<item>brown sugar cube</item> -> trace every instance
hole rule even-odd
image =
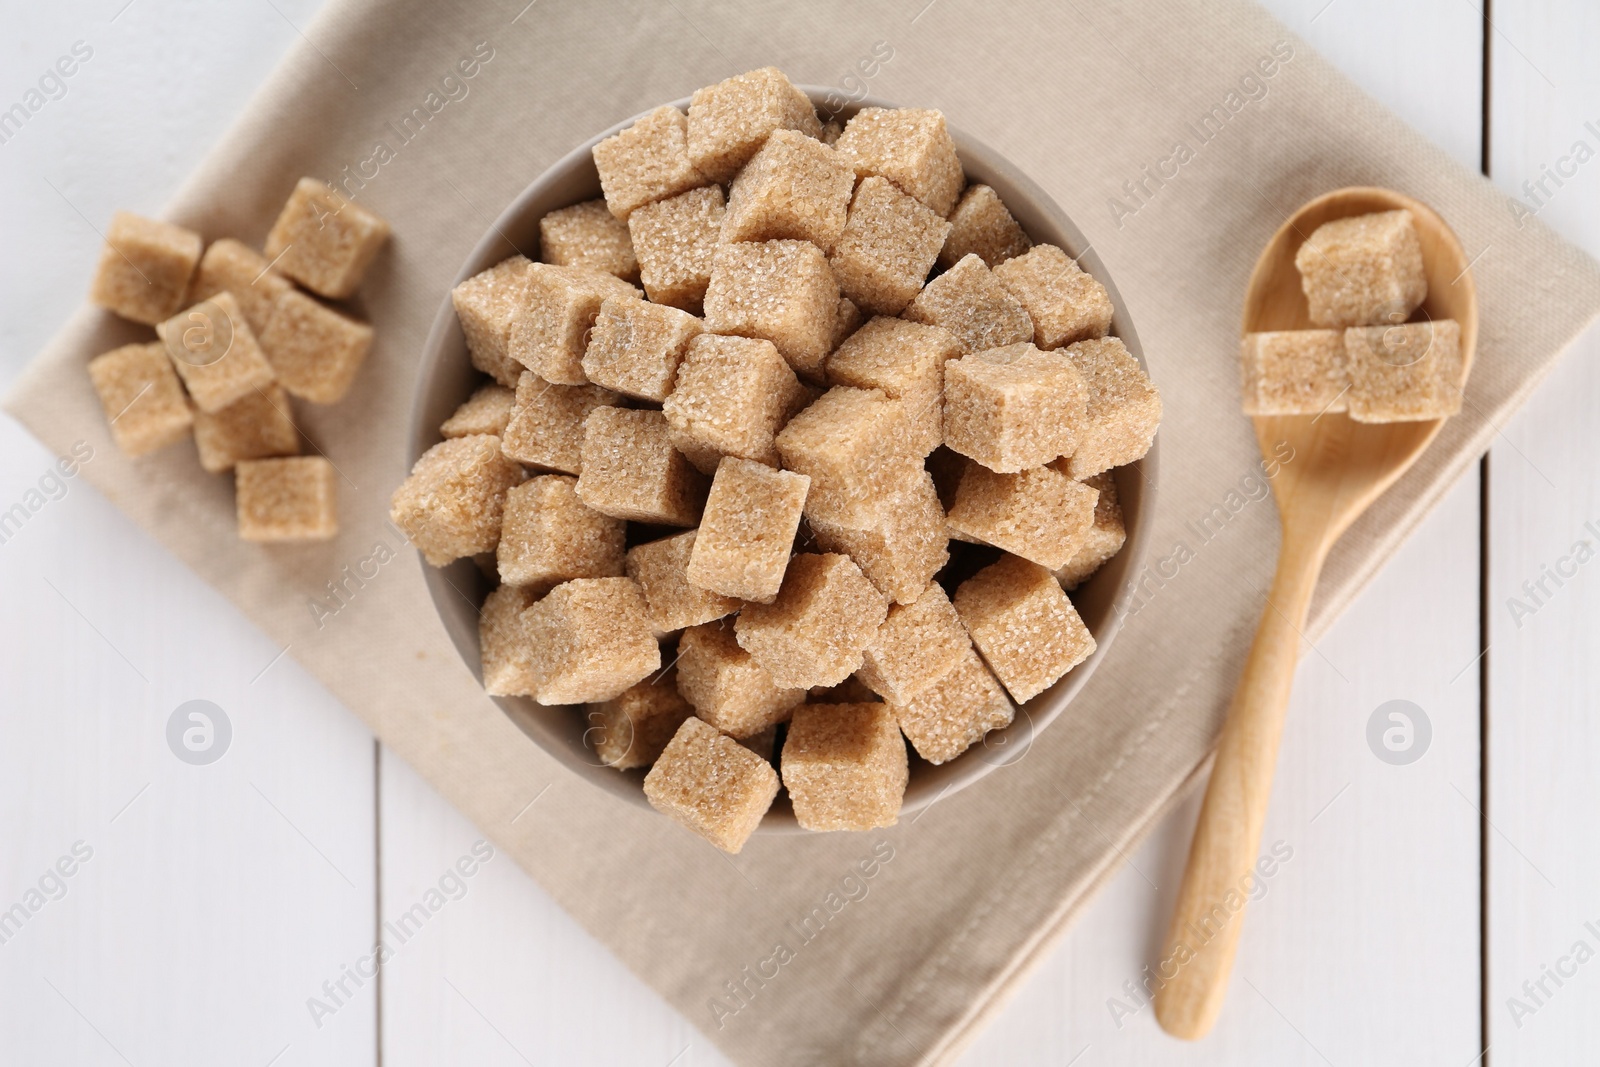
[[[196,406],[203,411],[215,412],[272,383],[274,373],[234,298],[225,291],[174,316],[155,327]]]
[[[1093,652],[1097,644],[1065,593],[1048,569],[1013,556],[1005,556],[959,585],[953,603],[974,644],[1015,700],[1023,703],[1047,689]]]
[[[186,302],[192,304],[208,299],[221,292],[228,292],[233,295],[251,328],[259,337],[264,331],[272,315],[276,299],[293,287],[289,281],[272,269],[267,259],[251,248],[232,238],[223,238],[211,244],[201,258]]]
[[[830,119],[822,125],[821,131],[818,136],[819,140],[830,147],[836,145],[837,141],[843,130],[842,125],[835,119]]]
[[[999,282],[978,256],[970,254],[926,286],[903,311],[905,319],[944,328],[957,338],[964,354],[1032,340],[1034,333],[1033,324],[1024,308]]]
[[[686,629],[679,641],[678,683],[681,694],[693,705],[699,718],[735,738],[749,738],[788,718],[792,710],[807,696],[804,689],[779,687],[766,670],[737,643],[732,626],[710,623]]]
[[[905,742],[891,710],[883,703],[811,704],[796,709],[783,746],[781,764],[783,782],[790,795],[797,821],[804,829],[814,831],[862,831],[896,824],[910,774]]]
[[[829,383],[864,389],[879,389],[888,398],[901,401],[913,429],[914,449],[920,456],[932,453],[942,442],[942,406],[945,361],[960,355],[959,344],[951,333],[938,327],[878,315],[840,344],[826,364]]]
[[[887,701],[903,704],[936,684],[957,668],[970,645],[970,640],[944,589],[936,583],[931,583],[916,601],[891,606],[884,622],[865,650],[863,662],[855,676]]]
[[[615,276],[583,267],[566,267],[535,264],[528,270],[521,311],[512,317],[508,352],[514,360],[553,384],[580,385],[588,382],[581,366],[588,332],[592,327],[604,300],[609,296],[640,297],[640,291]]]
[[[770,603],[777,597],[787,567],[810,481],[805,475],[775,469],[747,460],[726,456],[716,470],[688,565],[687,578],[691,586],[756,603]]]
[[[788,129],[816,138],[822,129],[811,101],[776,67],[764,67],[695,91],[688,111],[687,138],[690,162],[709,181],[726,184],[760,149],[774,131]]]
[[[725,242],[760,242],[784,239],[810,241],[826,254],[843,229],[856,178],[850,166],[820,140],[792,130],[776,130],[731,183],[720,239]]]
[[[693,716],[693,708],[677,690],[675,668],[669,669],[638,683],[613,699],[591,706],[588,712],[589,729],[585,734],[602,763],[620,770],[648,767],[656,761],[684,721]]]
[[[1335,220],[1319,226],[1302,244],[1294,256],[1313,325],[1324,327],[1344,327],[1403,323],[1427,296],[1427,283],[1420,244],[1411,213],[1404,209]]]
[[[687,121],[684,113],[671,106],[662,106],[644,115],[631,126],[597,144],[592,152],[608,209],[618,219],[627,220],[637,208],[706,184],[706,180],[690,163],[687,142]]]
[[[307,176],[299,180],[266,239],[264,253],[283,274],[328,299],[343,299],[354,294],[372,261],[390,235],[390,226],[383,218],[345,198],[334,187]]]
[[[1344,335],[1351,384],[1347,398],[1349,418],[1368,423],[1438,419],[1460,413],[1465,374],[1458,323],[1450,319],[1396,326],[1347,328]]]
[[[532,696],[534,687],[528,631],[521,616],[537,599],[532,590],[513,586],[499,586],[488,595],[480,612],[479,627],[481,676],[486,693],[497,696]]]
[[[1076,365],[1054,353],[1043,353],[1027,342],[968,355],[944,364],[945,385],[943,415],[944,442],[949,448],[998,472],[1014,472],[1041,465],[1075,450],[1086,424],[1087,387]]]
[[[578,578],[557,586],[522,614],[528,637],[534,700],[543,705],[579,704],[613,699],[660,668],[660,650],[650,626],[644,598],[636,583],[626,577]]]
[[[823,364],[832,348],[839,293],[825,255],[814,245],[806,241],[776,240],[767,242],[724,244],[715,252],[711,280],[704,299],[706,329],[715,332],[770,340],[798,374],[820,382]]]
[[[1003,688],[975,650],[968,646],[957,665],[945,677],[905,703],[890,702],[888,706],[906,737],[922,758],[935,765],[948,762],[982,739],[989,731],[1005,727],[1012,721],[1015,711]]]
[[[1093,525],[1098,491],[1049,466],[1002,475],[974,463],[964,471],[946,521],[950,529],[974,540],[998,547],[1052,569],[1063,567],[1077,555]]]
[[[725,852],[737,854],[770,807],[779,787],[779,775],[769,762],[697,718],[685,719],[644,780],[645,795],[653,807]]]
[[[840,297],[835,321],[832,346],[835,351],[861,327],[863,320],[863,315],[853,302],[846,297]]]
[[[542,262],[560,266],[580,266],[604,272],[629,281],[638,280],[639,267],[626,223],[612,214],[602,198],[547,213],[540,221],[540,253]]]
[[[1107,338],[1076,343],[1060,350],[1080,371],[1088,390],[1086,414],[1068,470],[1072,478],[1081,480],[1110,468],[1134,462],[1147,454],[1161,420],[1162,404],[1158,391],[1119,338]]]
[[[1346,411],[1346,396],[1350,386],[1343,332],[1331,329],[1249,333],[1242,339],[1240,358],[1244,413],[1248,415],[1314,415]]]
[[[254,542],[320,541],[330,539],[338,533],[335,491],[336,472],[328,460],[320,456],[242,460],[235,467],[238,533],[241,539]]]
[[[507,492],[497,553],[498,574],[504,584],[547,589],[570,579],[614,577],[623,575],[625,523],[587,508],[576,495],[576,479],[566,475],[545,475],[532,478]]]
[[[720,619],[738,610],[741,605],[737,599],[717,594],[691,584],[687,577],[687,569],[697,537],[697,531],[690,531],[662,539],[637,545],[627,551],[625,562],[625,574],[640,584],[645,595],[655,631],[662,635]]]
[[[913,432],[902,402],[888,399],[881,391],[835,386],[789,421],[774,439],[785,468],[810,476],[812,483],[806,506],[806,518],[855,526],[873,521],[881,501],[909,483],[922,464],[912,445]]]
[[[1055,569],[1054,575],[1063,588],[1069,590],[1077,588],[1120,551],[1126,540],[1126,529],[1118,500],[1114,475],[1108,471],[1085,479],[1084,484],[1098,491],[1092,526],[1084,535],[1081,547],[1065,566]],[[1057,468],[1063,465],[1062,461],[1057,461]]]
[[[1033,342],[1039,348],[1049,350],[1078,341],[1106,336],[1110,331],[1114,310],[1104,286],[1091,275],[1083,271],[1067,253],[1054,245],[1040,244],[1029,251],[1006,261],[994,269],[994,276],[1024,307],[1033,324]]]
[[[565,386],[551,384],[530,371],[523,371],[517,385],[513,406],[502,443],[505,455],[530,467],[577,474],[581,471],[584,420],[597,408],[616,405],[620,400],[616,394],[595,385]]]
[[[704,473],[713,474],[724,455],[776,466],[779,458],[774,439],[793,413],[805,404],[807,397],[792,369],[768,340],[701,334],[689,343],[673,389],[663,406],[673,445]]]
[[[845,229],[835,244],[829,260],[840,291],[868,314],[898,315],[920,290],[950,230],[949,222],[892,186],[885,178],[869,177],[860,182],[853,196]]]
[[[513,390],[495,383],[481,385],[440,427],[441,436],[447,438],[479,434],[504,435],[512,413],[515,397]]]
[[[889,109],[868,106],[849,120],[835,147],[839,155],[854,168],[857,177],[878,176],[889,180],[901,191],[913,197],[941,217],[949,215],[964,185],[964,176],[953,139],[948,132],[943,114],[937,110],[906,108]]]
[[[515,388],[524,368],[510,356],[510,336],[512,321],[522,306],[528,277],[533,263],[524,256],[515,255],[459,284],[452,291],[452,301],[467,344],[472,365],[508,388]]]
[[[585,419],[577,493],[585,504],[597,511],[620,519],[674,526],[695,526],[699,521],[709,482],[670,443],[666,418],[660,411],[598,407]]]
[[[108,421],[113,438],[124,453],[130,456],[143,455],[182,439],[190,433],[193,417],[170,358],[161,342],[125,345],[94,358],[88,365],[90,377]]]
[[[500,438],[489,435],[473,435],[445,440],[427,450],[417,461],[408,477],[391,497],[390,518],[434,567],[441,567],[456,559],[496,550],[499,540],[507,491],[522,481],[522,469],[500,451]]]
[[[251,393],[218,412],[197,412],[194,418],[194,436],[202,468],[211,473],[222,473],[234,468],[238,461],[296,455],[300,452],[299,435],[294,422],[288,396],[280,386],[272,384],[262,389]]]
[[[155,326],[169,318],[184,306],[193,272],[201,256],[202,241],[198,233],[173,225],[119,210],[112,218],[90,290],[91,302],[133,321]]]
[[[582,361],[582,370],[591,382],[626,395],[659,403],[672,391],[678,368],[690,341],[702,331],[702,323],[692,315],[672,307],[613,295],[601,304]]]
[[[260,344],[279,382],[288,392],[315,403],[332,404],[345,397],[371,346],[373,327],[332,309],[299,291],[290,290],[279,297],[267,329],[261,334]]]
[[[917,469],[907,480],[879,501],[865,519],[852,524],[835,523],[818,517],[808,520],[817,543],[823,550],[848,554],[879,591],[896,603],[908,603],[920,597],[935,574],[949,562],[948,537],[945,515],[929,473]]]
[[[990,269],[1026,252],[1033,246],[1031,241],[991,187],[980,183],[968,187],[949,218],[952,228],[939,255],[940,264],[949,268],[969,254],[976,254]]]
[[[778,596],[771,604],[748,604],[734,622],[738,643],[765,667],[779,686],[802,688],[839,684],[861,665],[863,653],[886,615],[887,601],[848,556],[832,553],[822,554],[800,553],[791,558]]]
[[[642,283],[650,300],[698,314],[708,285],[725,210],[723,191],[715,185],[698,189],[638,209],[628,219],[633,246],[640,263]]]

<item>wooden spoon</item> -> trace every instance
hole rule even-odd
[[[1169,933],[1154,1009],[1162,1028],[1177,1037],[1194,1040],[1208,1033],[1221,1009],[1243,919],[1242,906],[1257,856],[1278,747],[1312,593],[1331,545],[1353,521],[1414,462],[1440,429],[1444,420],[1364,425],[1339,414],[1253,418],[1262,455],[1276,464],[1280,443],[1287,442],[1294,452],[1272,480],[1282,528],[1280,555],[1266,606],[1224,725]],[[1458,321],[1464,364],[1470,370],[1477,330],[1476,295],[1465,251],[1443,220],[1429,207],[1388,189],[1360,187],[1335,190],[1308,203],[1277,231],[1256,262],[1243,308],[1243,332],[1313,328],[1293,258],[1300,245],[1321,224],[1339,218],[1402,208],[1413,212],[1429,285],[1422,317]]]

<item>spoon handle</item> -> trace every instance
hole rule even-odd
[[[1157,966],[1156,1016],[1164,1030],[1177,1037],[1194,1041],[1210,1031],[1222,1006],[1243,920],[1243,906],[1258,878],[1257,855],[1285,716],[1309,604],[1326,555],[1327,542],[1320,538],[1290,538],[1286,532],[1271,590],[1225,721],[1163,955]]]

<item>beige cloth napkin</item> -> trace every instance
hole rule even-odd
[[[1268,584],[1278,536],[1237,392],[1235,361],[1240,296],[1257,250],[1296,205],[1335,186],[1372,183],[1401,189],[1440,210],[1475,260],[1483,330],[1465,408],[1417,465],[1337,546],[1324,576],[1312,628],[1320,633],[1470,463],[1598,308],[1597,266],[1534,222],[1519,232],[1502,196],[1382,110],[1259,9],[1234,2],[975,6],[965,0],[748,4],[723,0],[607,6],[545,1],[333,0],[173,202],[169,216],[214,238],[230,234],[259,243],[296,177],[370,174],[360,198],[394,222],[395,238],[363,289],[380,340],[350,399],[335,408],[301,407],[305,429],[342,471],[342,535],[326,546],[263,549],[235,539],[230,480],[203,475],[189,446],[128,462],[112,447],[83,364],[136,331],[90,309],[76,316],[20,380],[6,407],[55,450],[86,437],[103,457],[84,474],[279,641],[634,970],[742,1064],[939,1063],[954,1057],[1206,758]],[[607,798],[552,763],[484,696],[445,638],[409,550],[380,565],[321,626],[310,605],[395,536],[385,525],[387,497],[404,475],[405,437],[418,351],[453,274],[504,204],[550,164],[600,128],[703,84],[771,62],[800,82],[854,87],[881,41],[894,53],[865,83],[875,96],[944,110],[955,125],[1006,154],[1042,185],[1095,242],[1126,299],[1166,403],[1160,495],[1150,564],[1185,545],[1185,562],[1155,573],[1109,658],[1069,710],[1016,762],[892,830],[868,835],[759,836],[731,860],[653,815]],[[396,128],[418,107],[437,110],[408,142]],[[457,61],[493,50],[472,79],[461,78]]]

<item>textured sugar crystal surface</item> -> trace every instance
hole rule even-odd
[[[208,299],[225,290],[233,295],[251,328],[260,337],[272,315],[277,298],[292,289],[291,283],[270,267],[268,260],[253,249],[232,238],[223,238],[211,244],[201,258],[187,301],[193,303]]]
[[[1295,260],[1313,324],[1324,327],[1343,327],[1403,323],[1427,296],[1427,284],[1420,244],[1411,213],[1403,209],[1330,221],[1318,227],[1297,250]]]
[[[390,235],[390,226],[383,218],[342,196],[334,187],[307,176],[299,180],[268,235],[263,252],[280,272],[318,294],[331,299],[343,299],[355,293],[366,271]]]
[[[616,394],[595,385],[565,386],[551,384],[530,371],[524,371],[517,384],[513,405],[502,444],[506,456],[528,466],[574,474],[581,472],[584,422],[596,408],[616,405],[620,401]]]
[[[323,457],[292,457],[240,461],[235,468],[236,504],[239,537],[245,541],[263,542],[322,541],[334,537],[338,531],[336,503],[336,473],[331,463]]]
[[[780,459],[773,439],[793,415],[808,399],[792,369],[768,340],[700,334],[689,343],[673,389],[663,405],[672,443],[701,471],[712,474],[723,456],[733,456],[775,466]]]
[[[1065,566],[1077,555],[1093,525],[1098,492],[1051,467],[1038,467],[1015,473],[997,473],[974,463],[964,471],[946,521],[951,530],[1053,569]]]
[[[291,393],[317,404],[335,403],[346,395],[370,348],[373,335],[372,326],[327,307],[301,292],[290,290],[279,297],[267,328],[260,336],[260,344],[280,384]]]
[[[826,257],[816,246],[806,241],[776,240],[763,242],[724,244],[715,253],[711,278],[704,302],[706,329],[719,333],[761,338],[772,342],[799,374],[820,382],[823,364],[832,348],[839,293]]]
[[[1244,413],[1248,415],[1315,415],[1344,411],[1349,384],[1343,331],[1329,329],[1251,333],[1242,338],[1240,355]]]
[[[452,301],[467,344],[473,366],[494,378],[501,385],[514,389],[524,368],[510,356],[510,333],[513,319],[521,307],[532,262],[522,255],[513,256],[459,284],[452,291]]]
[[[1034,327],[1026,310],[1007,290],[977,255],[967,256],[922,289],[902,313],[905,319],[944,328],[957,338],[964,354],[1029,341],[1034,337]]]
[[[589,509],[576,495],[576,479],[566,475],[543,475],[528,480],[507,493],[497,554],[498,571],[503,584],[547,589],[569,579],[615,577],[624,573],[625,522]]]
[[[1057,354],[1041,352],[1031,345],[1024,343],[972,354],[946,363],[943,418],[944,444],[994,471],[1013,472],[1038,466],[1075,450],[1086,424],[1087,388],[1077,366]]]
[[[974,644],[1015,700],[1025,702],[1048,688],[1092,653],[1097,644],[1062,588],[1047,569],[1014,556],[1008,556],[978,572],[958,587],[953,603]]]
[[[913,429],[914,449],[921,455],[928,455],[942,443],[942,416],[945,361],[960,355],[960,346],[952,334],[940,328],[881,316],[872,319],[839,345],[826,363],[829,383],[864,389],[879,389],[888,398],[901,401]]]
[[[615,218],[627,220],[636,209],[703,185],[707,182],[690,163],[687,142],[687,123],[685,115],[675,107],[663,106],[645,115],[627,129],[598,143],[592,151],[607,206]]]
[[[732,626],[710,623],[689,628],[679,640],[678,683],[681,694],[693,705],[698,717],[733,737],[743,738],[753,736],[777,723],[787,720],[793,708],[805,700],[805,689],[779,687],[767,670],[738,644]]]
[[[1461,409],[1465,371],[1458,323],[1453,320],[1438,320],[1428,323],[1346,329],[1344,336],[1351,384],[1347,399],[1349,417],[1356,421],[1368,423],[1435,419],[1457,414]]]
[[[738,853],[770,807],[779,787],[779,775],[769,762],[702,721],[693,717],[685,720],[645,777],[645,795],[654,808],[728,853]]]
[[[1084,484],[1100,493],[1095,504],[1093,523],[1083,536],[1081,547],[1065,566],[1055,569],[1055,577],[1066,590],[1073,590],[1086,581],[1102,566],[1121,550],[1126,540],[1126,529],[1117,496],[1116,485],[1112,471],[1085,478]]]
[[[157,326],[157,330],[192,400],[200,410],[215,412],[270,384],[274,379],[273,370],[233,296],[225,292],[193,306]]]
[[[521,311],[513,317],[510,331],[509,353],[513,359],[545,380],[556,384],[580,385],[588,381],[581,366],[588,332],[592,327],[604,300],[609,296],[638,297],[640,291],[615,276],[583,267],[562,267],[536,263],[528,269]]]
[[[952,228],[939,255],[940,264],[949,268],[969,254],[976,254],[990,268],[1029,251],[1032,243],[993,189],[986,185],[976,184],[968,187],[949,218]]]
[[[825,550],[849,555],[878,590],[896,603],[908,603],[920,597],[936,573],[949,561],[946,517],[930,475],[924,470],[913,470],[903,482],[876,503],[862,518],[848,525],[813,517],[809,522],[818,545]]]
[[[157,343],[125,345],[94,358],[88,365],[89,374],[118,447],[127,455],[140,456],[180,440],[189,434],[194,418],[164,344]]]
[[[887,601],[848,556],[833,553],[821,554],[800,553],[791,558],[778,597],[770,604],[748,604],[736,619],[735,628],[738,643],[760,663],[780,686],[802,688],[839,684],[860,666],[864,651],[886,615]]]
[[[660,651],[651,629],[643,594],[632,580],[624,577],[574,579],[557,586],[525,611],[522,617],[528,637],[534,700],[546,706],[608,701],[661,668]]]
[[[391,499],[390,517],[433,566],[443,566],[455,559],[493,551],[498,545],[507,491],[523,479],[520,467],[501,453],[500,438],[490,435],[472,435],[445,440],[423,453]]]
[[[440,427],[441,436],[446,438],[466,436],[472,434],[490,434],[504,436],[516,397],[513,390],[495,383],[481,385]]]
[[[1049,350],[1081,340],[1104,337],[1110,332],[1114,310],[1104,286],[1091,275],[1083,271],[1067,253],[1054,245],[1038,245],[1029,251],[1006,261],[994,269],[994,276],[1024,307],[1033,324],[1033,342],[1039,348]]]
[[[1014,708],[1002,687],[974,649],[968,646],[955,667],[939,681],[905,703],[892,702],[888,705],[904,734],[921,757],[934,765],[948,762],[982,739],[987,732],[1007,726],[1014,718]]]
[[[275,384],[251,393],[218,412],[197,412],[194,418],[194,436],[202,469],[212,473],[220,473],[233,469],[238,461],[296,455],[300,452],[300,442],[288,397],[282,388]]]
[[[891,109],[871,107],[862,109],[847,124],[834,149],[854,168],[857,177],[881,176],[940,216],[950,215],[964,184],[963,170],[942,113],[936,110],[907,108]]]
[[[723,241],[765,241],[787,239],[809,241],[825,252],[830,251],[844,226],[856,177],[848,164],[819,140],[793,130],[781,130],[774,132],[731,184],[721,235]]]
[[[522,615],[536,600],[532,590],[511,586],[500,586],[488,595],[480,612],[479,632],[482,680],[487,693],[499,696],[532,696],[534,688],[529,637]]]
[[[855,304],[846,297],[841,296],[835,319],[833,335],[833,347],[835,351],[860,328],[863,321],[862,314]]]
[[[639,266],[626,222],[612,214],[604,200],[592,200],[548,213],[540,221],[540,253],[542,262],[553,265],[585,267],[611,274],[628,281],[637,281]]]
[[[860,182],[853,196],[847,222],[831,253],[830,261],[839,289],[866,313],[892,315],[900,313],[921,288],[948,235],[950,223],[880,177],[870,177]]]
[[[653,626],[658,634],[666,634],[720,619],[738,610],[741,604],[737,599],[712,592],[689,583],[687,571],[697,537],[697,530],[633,546],[626,554],[625,573],[641,585],[647,601]]]
[[[174,225],[119,211],[113,216],[92,284],[90,298],[94,303],[132,321],[155,325],[173,316],[185,303],[192,274],[201,257],[202,241],[198,234]]]
[[[957,668],[970,646],[970,640],[948,596],[940,585],[932,582],[916,601],[891,606],[883,623],[865,651],[862,665],[855,675],[872,690],[888,701],[903,704],[935,685]]]
[[[724,196],[719,186],[708,186],[639,209],[629,217],[629,229],[640,266],[642,284],[650,300],[699,314],[708,284],[725,211]]]
[[[691,340],[703,330],[700,320],[677,308],[614,295],[601,303],[582,361],[582,369],[590,382],[632,397],[661,403],[671,393],[678,369]]]
[[[730,456],[721,461],[713,480],[687,569],[688,583],[702,589],[756,603],[770,603],[776,598],[783,581],[810,482],[806,476]]]
[[[909,774],[906,746],[897,723],[887,705],[880,703],[810,704],[796,709],[786,735],[781,758],[782,778],[801,828],[813,831],[863,831],[896,824]]]
[[[587,710],[590,729],[587,734],[597,756],[606,765],[622,770],[651,766],[656,761],[684,721],[693,715],[693,709],[677,690],[675,668],[670,668],[631,687],[615,698],[592,706]]]
[[[692,96],[688,116],[687,141],[691,164],[708,180],[725,184],[758,152],[773,132],[789,128],[815,139],[822,129],[811,101],[777,68],[766,67],[727,79],[715,85],[698,89]]]
[[[836,386],[795,416],[774,439],[785,468],[807,475],[813,480],[806,507],[806,517],[850,526],[874,521],[883,500],[908,484],[921,464],[913,446],[913,432],[902,402],[887,399],[881,391]]]
[[[836,145],[838,138],[842,135],[843,129],[842,124],[836,119],[830,119],[823,123],[818,139],[823,143],[831,147]]]
[[[1082,479],[1111,468],[1133,462],[1145,456],[1159,426],[1163,406],[1158,392],[1141,367],[1118,338],[1108,338],[1075,343],[1062,350],[1080,372],[1088,389],[1087,409],[1077,446],[1070,459],[1069,472],[1073,478]]]
[[[669,441],[666,417],[659,411],[598,407],[585,419],[577,494],[588,506],[605,514],[632,521],[678,526],[697,526],[709,483]]]

